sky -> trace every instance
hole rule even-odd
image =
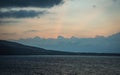
[[[37,36],[44,38],[57,38],[58,36],[62,36],[66,38],[69,38],[73,36],[81,38],[95,37],[99,35],[101,36],[105,36],[106,37],[116,33],[119,33],[120,31],[120,0],[0,0],[0,39],[4,40],[13,39],[18,39],[25,38],[23,39],[29,38],[33,38]]]

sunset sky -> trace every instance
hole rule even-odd
[[[120,0],[0,0],[0,39],[15,39],[28,38],[32,38],[38,36],[44,38],[56,38],[61,35],[67,38],[69,38],[73,36],[78,37],[94,37],[98,35],[103,36],[107,36],[120,32]]]

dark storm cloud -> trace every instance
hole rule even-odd
[[[52,7],[56,5],[58,5],[64,2],[62,1],[64,0],[0,0],[0,8],[7,7],[36,7],[47,8]]]
[[[21,10],[17,11],[12,11],[4,12],[0,12],[0,18],[30,18],[39,17],[47,13],[46,11],[38,11],[40,12],[36,11],[32,11],[34,10],[28,11],[24,10]]]

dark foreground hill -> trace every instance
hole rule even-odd
[[[23,45],[18,43],[12,42],[1,40],[0,41],[0,55],[59,55],[63,54],[61,55],[67,54],[71,54],[73,53],[59,51],[45,50],[47,49],[40,48],[29,46]]]
[[[82,53],[68,52],[60,51],[48,50],[41,48],[34,47],[30,46],[23,45],[18,43],[8,41],[0,40],[0,55],[91,55],[106,56],[120,56],[120,54],[114,53]]]

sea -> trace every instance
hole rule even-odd
[[[3,55],[5,56],[0,56],[0,75],[120,75],[120,57],[118,56],[89,56],[71,55],[5,55],[7,56]]]

